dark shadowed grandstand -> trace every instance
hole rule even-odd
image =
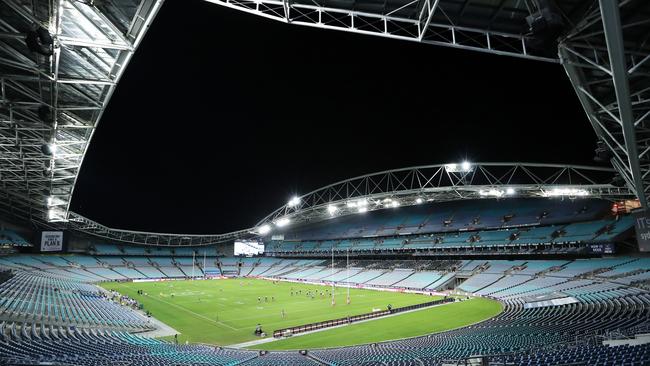
[[[117,84],[164,1],[160,0],[43,1],[0,0],[0,365],[330,365],[403,366],[432,365],[650,365],[650,220],[646,214],[650,174],[649,115],[650,9],[648,1],[438,0],[343,1],[207,0],[218,5],[293,24],[442,46],[562,65],[599,140],[597,158],[612,167],[527,163],[482,163],[467,161],[390,170],[343,180],[297,196],[253,225],[243,222],[239,231],[210,235],[136,231],[109,227],[70,210],[73,191],[90,140]],[[476,315],[492,305],[492,312]]]

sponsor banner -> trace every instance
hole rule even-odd
[[[41,239],[41,251],[46,252],[61,251],[63,248],[63,231],[43,231]]]
[[[639,248],[640,252],[650,252],[650,217],[648,217],[648,212],[644,210],[639,210],[641,211],[634,212],[633,215],[635,223],[635,228],[637,241]]]

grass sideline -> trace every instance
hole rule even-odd
[[[292,350],[337,347],[373,343],[389,340],[413,337],[457,328],[482,321],[498,314],[502,311],[502,306],[498,301],[482,298],[473,298],[468,300],[425,309],[398,315],[350,325],[254,346],[247,348],[266,350]]]
[[[269,336],[273,330],[303,324],[370,312],[376,308],[385,309],[388,304],[398,307],[426,302],[438,298],[424,295],[356,289],[350,289],[352,304],[345,304],[347,289],[338,287],[335,291],[336,306],[331,306],[331,297],[326,293],[331,287],[252,279],[228,279],[224,280],[144,282],[138,283],[121,283],[111,282],[101,284],[106,289],[113,289],[137,300],[158,319],[179,331],[179,342],[195,342],[222,345],[230,345],[260,339],[252,334],[258,322]],[[388,321],[386,331],[380,331],[373,341],[408,337],[415,333],[424,334],[437,330],[421,326],[416,319],[410,327],[393,327],[391,319],[409,319],[415,314],[428,312],[434,308],[369,322],[270,343],[263,345],[263,349],[289,349],[303,343],[302,338],[313,347],[328,347],[333,343],[328,334],[332,332],[341,335],[344,329],[355,331],[357,325],[362,326]],[[359,338],[355,332],[336,341],[345,344],[357,344]],[[318,293],[313,300],[306,295],[307,291]],[[148,296],[137,295],[137,290],[143,290]],[[375,332],[383,326],[372,326],[371,332]],[[459,308],[461,313],[472,309]],[[323,342],[318,342],[319,335],[323,335]],[[286,314],[284,320],[281,315],[283,308]],[[469,324],[477,321],[468,321],[464,324]],[[453,304],[440,307],[457,306]]]

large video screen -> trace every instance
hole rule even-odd
[[[234,255],[241,255],[250,256],[260,254],[264,252],[264,244],[253,241],[235,241],[234,246]]]

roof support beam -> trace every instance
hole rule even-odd
[[[603,25],[608,51],[611,71],[619,114],[619,121],[622,125],[622,130],[628,157],[628,162],[634,188],[638,195],[641,204],[644,209],[647,209],[647,200],[645,194],[638,153],[636,135],[629,88],[628,71],[626,61],[618,2],[610,0],[599,0]]]
[[[425,0],[424,5],[419,17],[420,25],[420,32],[418,37],[419,41],[422,41],[425,35],[439,4],[440,0]]]

